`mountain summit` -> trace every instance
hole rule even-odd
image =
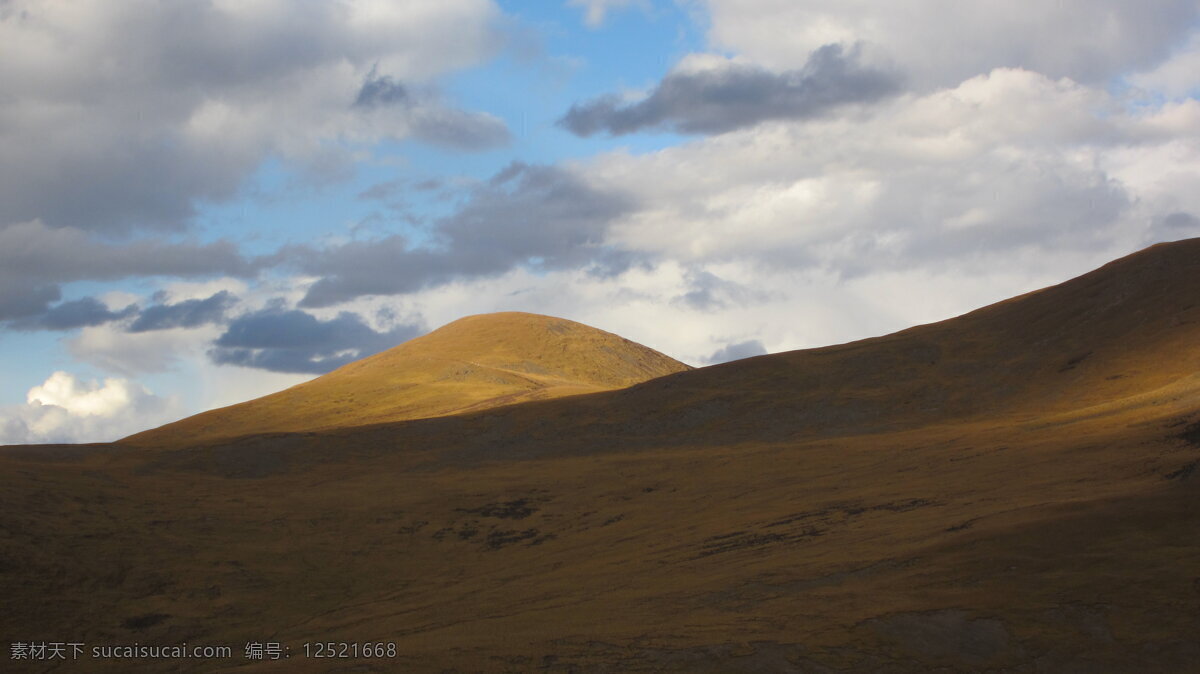
[[[504,312],[465,317],[389,350],[355,362],[316,379],[261,398],[204,413],[126,438],[123,442],[134,444],[193,444],[257,433],[323,430],[441,416],[517,403],[621,388],[686,369],[690,367],[649,348],[607,332],[565,319],[519,312]]]

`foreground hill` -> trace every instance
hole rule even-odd
[[[256,433],[317,430],[440,416],[523,402],[620,388],[690,368],[654,350],[606,332],[565,319],[515,312],[468,316],[396,347],[345,366],[326,375],[272,395],[204,413],[126,438],[123,442],[142,445],[195,443]]]
[[[73,668],[115,671],[718,672],[1185,672],[1200,662],[1200,348],[1200,239],[1150,248],[1071,281],[947,321],[853,344],[767,356],[668,375],[626,388],[402,422],[191,441],[163,436],[161,444],[5,448],[0,454],[0,586],[10,610],[0,614],[0,635],[11,641],[61,638],[95,644],[228,644],[234,653],[225,659],[83,663]],[[394,658],[332,660],[306,656],[304,643],[394,642]],[[275,662],[246,661],[242,648],[252,641],[286,644],[292,657]]]

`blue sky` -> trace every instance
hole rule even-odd
[[[0,9],[0,397],[0,443],[109,440],[198,411],[276,391],[474,312],[520,310],[564,316],[627,336],[695,365],[867,337],[942,318],[1073,276],[1154,242],[1200,235],[1200,35],[1196,0],[1166,0],[1144,7],[1114,0],[1008,3],[977,8],[931,0],[896,5],[825,0],[577,0],[546,2],[348,0],[344,3],[84,1],[9,0]]]

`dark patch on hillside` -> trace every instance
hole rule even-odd
[[[159,624],[168,619],[171,615],[158,613],[143,614],[145,615],[136,616],[125,619],[122,623],[122,627],[135,631],[139,631]]]
[[[460,508],[455,510],[459,512],[474,514],[486,517],[517,520],[527,518],[539,509],[530,506],[530,500],[523,498],[514,500],[498,503],[489,503],[479,507],[467,509]]]
[[[489,549],[497,549],[518,543],[528,541],[525,545],[530,546],[539,545],[548,540],[556,538],[555,534],[542,534],[536,529],[528,529],[523,531],[511,530],[494,530],[487,535],[485,543]]]
[[[1195,471],[1198,465],[1200,465],[1200,461],[1191,461],[1174,471],[1165,475],[1165,478],[1171,480],[1187,480]]]
[[[1190,424],[1180,433],[1176,437],[1183,440],[1193,447],[1200,447],[1200,422],[1195,422]]]
[[[820,536],[826,531],[813,527],[809,527],[797,533],[787,534],[774,533],[764,534],[749,533],[741,531],[710,537],[701,544],[701,549],[695,558],[697,559],[721,553],[758,548],[780,542],[792,542]]]
[[[1066,372],[1074,369],[1091,355],[1091,351],[1075,356],[1068,360],[1059,370],[1059,372]]]

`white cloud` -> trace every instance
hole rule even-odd
[[[130,404],[133,395],[137,392],[127,380],[107,379],[103,387],[99,387],[94,383],[90,386],[65,372],[60,371],[52,374],[42,385],[31,388],[27,395],[27,404],[56,405],[77,416],[109,416]]]
[[[874,0],[706,0],[711,14],[710,40],[716,47],[736,51],[760,63],[783,70],[803,64],[810,52],[827,43],[861,43],[880,60],[894,63],[910,75],[920,89],[951,85],[997,67],[1017,67],[1037,71],[1054,78],[1066,76],[1076,80],[1100,83],[1112,76],[1153,68],[1193,31],[1199,8],[1195,0],[1164,0],[1142,3],[1114,0],[978,0],[970,3],[956,0],[908,0],[904,2],[878,2]]]
[[[102,384],[95,381],[85,382],[66,372],[59,371],[52,374],[44,383],[29,390],[26,405],[0,408],[0,444],[21,444],[106,442],[174,420],[180,416],[176,400],[157,396],[144,387],[127,379],[107,378]]]

